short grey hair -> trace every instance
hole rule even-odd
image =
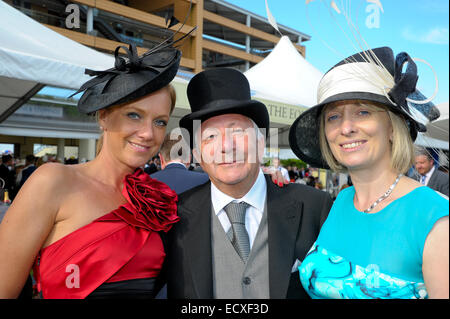
[[[415,150],[415,156],[426,156],[429,160],[433,160],[434,162],[434,159],[430,153],[426,148],[421,147],[417,147]]]

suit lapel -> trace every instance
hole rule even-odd
[[[286,194],[282,188],[278,188],[270,179],[270,177],[266,176],[267,186],[268,241],[269,243],[269,270],[270,298],[278,299],[282,299],[286,298],[291,273],[291,269],[295,261],[295,245],[298,231],[303,211],[303,203],[293,198],[287,198]]]
[[[183,209],[186,215],[185,220],[187,223],[188,231],[185,238],[186,242],[186,250],[189,267],[192,277],[192,283],[199,299],[208,299],[213,297],[212,288],[212,279],[211,230],[211,204],[210,183],[206,183],[200,192],[195,195],[195,198],[190,198],[189,203],[191,205],[186,205]]]
[[[436,171],[437,169],[436,167],[435,169],[432,175],[431,175],[429,180],[427,186],[431,188],[434,186],[435,186],[436,181],[437,177]]]

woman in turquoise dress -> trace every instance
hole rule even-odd
[[[358,53],[339,62],[323,76],[318,89],[318,105],[301,114],[292,125],[289,138],[290,146],[298,157],[314,167],[329,168],[335,171],[348,173],[354,185],[340,192],[316,241],[299,267],[300,279],[305,289],[312,298],[352,299],[357,298],[449,298],[449,202],[447,197],[403,175],[412,166],[414,155],[413,143],[418,133],[426,130],[423,122],[435,120],[440,115],[433,104],[416,89],[417,67],[409,55],[403,52],[395,57],[391,49],[384,47]]]

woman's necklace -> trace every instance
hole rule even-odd
[[[378,204],[389,196],[392,192],[396,186],[403,174],[399,174],[394,182],[385,193],[374,202],[371,206],[362,212],[367,213],[368,213],[374,209]]]

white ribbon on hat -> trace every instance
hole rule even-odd
[[[386,96],[386,88],[390,89],[395,85],[393,76],[385,69],[373,63],[361,62],[354,62],[340,65],[332,69],[327,73],[324,76],[320,82],[317,95],[318,97],[318,103],[321,103],[328,98],[337,94],[353,92],[363,92]]]
[[[362,62],[352,62],[343,64],[333,68],[321,79],[317,93],[318,103],[321,103],[330,97],[341,93],[358,92],[365,92],[384,96],[394,105],[398,105],[392,101],[388,93],[395,84],[393,76],[384,68],[374,63]],[[413,100],[406,97],[408,103],[424,104],[429,102],[436,96],[438,89],[438,82],[436,72],[429,63],[421,59],[413,58],[413,60],[425,63],[431,68],[435,75],[436,87],[434,94],[428,99],[421,101]],[[429,122],[429,119],[413,106],[404,112],[410,113],[415,120],[425,125]]]

